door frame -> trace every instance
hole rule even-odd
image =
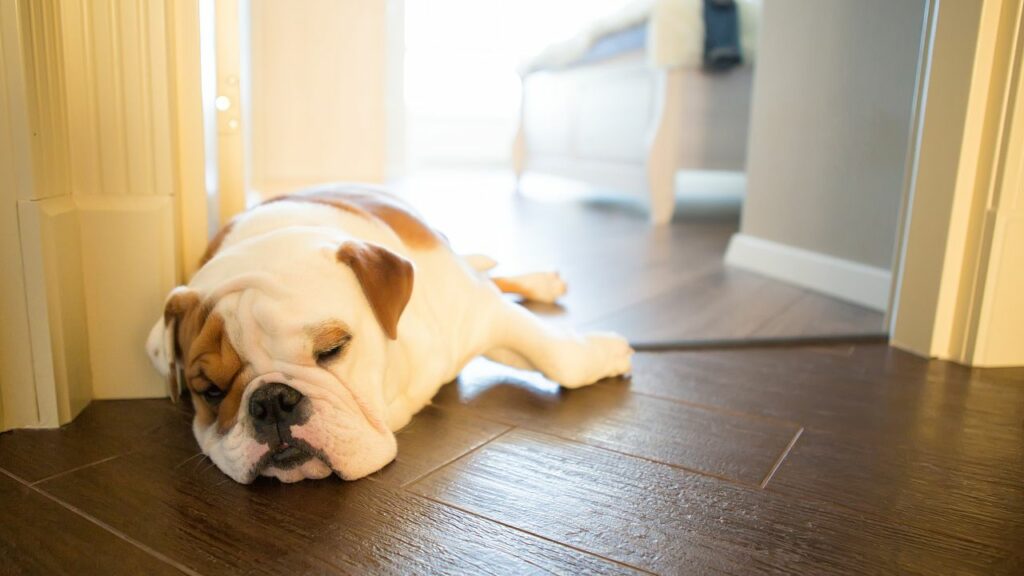
[[[198,0],[160,1],[114,13],[115,6],[53,0],[13,0],[0,4],[0,253],[12,265],[0,280],[0,349],[0,429],[57,426],[70,420],[93,398],[157,396],[164,386],[148,365],[132,318],[105,316],[120,304],[159,303],[173,284],[184,280],[195,270],[208,241],[203,147]],[[100,86],[109,93],[112,83],[96,71],[119,69],[120,102],[105,104],[117,108],[116,120],[122,129],[109,138],[98,138],[97,110],[89,103]],[[132,33],[120,36],[144,47],[131,55],[134,66],[120,67],[122,55],[101,29],[83,24],[88,18]],[[76,46],[103,37],[104,43],[83,68]],[[94,378],[99,371],[129,374],[132,368],[147,377]],[[143,275],[129,265],[141,258],[152,264]],[[122,248],[112,244],[129,237],[138,241]],[[103,229],[114,225],[121,236],[113,237]],[[136,165],[123,151],[131,146]],[[105,258],[114,251],[122,258]]]
[[[0,277],[0,317],[3,321],[3,328],[0,332],[0,431],[37,424],[40,419],[31,349],[28,310],[26,299],[18,208],[18,201],[30,197],[34,188],[28,115],[29,102],[26,91],[25,49],[21,26],[23,4],[3,1],[0,5],[0,228],[0,254],[5,262],[13,262]]]
[[[892,345],[918,354],[974,365],[1007,365],[1024,363],[1024,346],[1019,355],[993,354],[1000,340],[1013,336],[1003,330],[994,332],[993,316],[1020,313],[992,294],[993,287],[1007,282],[1010,259],[1006,252],[993,250],[1007,235],[998,213],[1010,216],[1020,183],[1007,160],[1021,157],[1020,127],[1013,124],[1015,110],[1021,109],[1021,5],[1015,0],[981,0],[971,1],[929,0],[927,4],[912,134],[900,228],[898,232],[888,328]]]

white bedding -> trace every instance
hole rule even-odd
[[[646,55],[652,66],[700,68],[703,59],[704,26],[702,0],[635,0],[615,13],[592,23],[571,38],[548,47],[521,67],[524,74],[538,70],[564,68],[582,58],[598,40],[607,35],[622,31],[646,22],[647,28]],[[739,11],[741,49],[745,64],[755,62],[761,7],[761,0],[735,0]]]

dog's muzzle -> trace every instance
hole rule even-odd
[[[258,441],[266,443],[270,450],[268,463],[278,468],[287,469],[300,465],[314,456],[304,443],[292,437],[291,428],[305,423],[309,417],[309,403],[301,392],[283,383],[273,382],[264,385],[254,392],[249,399],[248,410],[251,420],[255,437]]]

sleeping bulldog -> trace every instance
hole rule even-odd
[[[211,242],[202,266],[188,285],[174,288],[148,338],[147,350],[158,370],[168,377],[175,399],[185,386],[195,406],[193,430],[201,449],[226,475],[245,484],[264,474],[288,482],[334,474],[351,481],[379,470],[396,457],[395,433],[473,358],[481,355],[514,367],[539,371],[564,387],[574,388],[629,371],[633,351],[623,337],[606,333],[579,334],[548,326],[522,307],[502,297],[502,291],[549,303],[565,292],[565,285],[553,272],[497,279],[486,274],[493,263],[484,257],[460,257],[401,200],[373,187],[341,185],[313,189],[267,202],[235,218]]]

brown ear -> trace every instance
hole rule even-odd
[[[342,244],[337,253],[337,259],[351,267],[382,329],[391,340],[397,339],[397,328],[399,320],[412,294],[414,274],[414,267],[409,261],[389,250],[377,245],[360,242],[350,241]]]
[[[186,344],[183,340],[183,335],[187,330],[189,324],[195,324],[189,319],[194,319],[193,312],[198,310],[202,299],[196,291],[184,286],[179,286],[171,292],[165,304],[164,314],[165,332],[165,345],[169,363],[169,372],[168,381],[172,401],[176,402],[181,393],[182,388],[179,379],[179,363],[183,358]]]

